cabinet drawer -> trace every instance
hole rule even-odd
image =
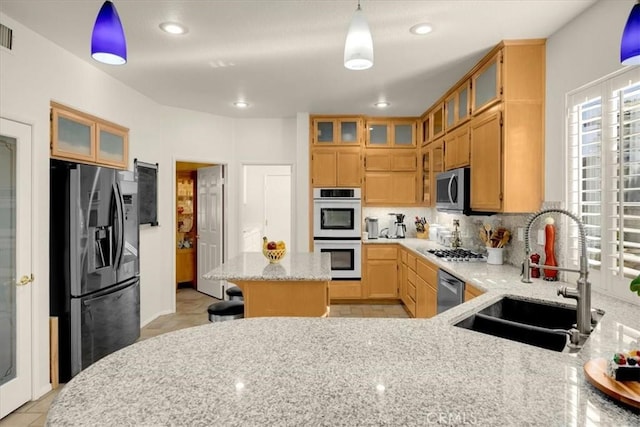
[[[417,267],[416,268],[417,257],[410,253],[407,253],[407,259],[406,264],[407,262],[408,267],[414,271],[416,271]]]
[[[407,269],[407,281],[415,285],[416,281],[416,272],[410,269]]]
[[[351,299],[358,299],[362,297],[362,287],[360,281],[331,281],[329,285],[329,291],[330,299],[338,299],[342,298]]]
[[[411,300],[415,302],[416,300],[416,288],[415,284],[411,282],[407,282],[407,294],[411,299]]]
[[[410,298],[408,298],[405,304],[405,305],[411,316],[412,317],[416,317],[416,305],[415,301]]]
[[[397,248],[393,247],[377,247],[371,244],[367,249],[367,259],[374,259],[393,260],[397,260]]]
[[[433,265],[429,264],[421,260],[417,260],[417,274],[430,286],[434,289],[437,289],[437,269]]]

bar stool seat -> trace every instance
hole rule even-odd
[[[241,301],[222,301],[211,304],[208,308],[209,321],[214,322],[219,322],[229,320],[244,318],[244,303]]]
[[[238,300],[239,301],[243,301],[243,294],[241,289],[237,286],[233,286],[228,288],[225,291],[230,301],[234,301]]]

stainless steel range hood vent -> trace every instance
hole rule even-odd
[[[0,23],[0,46],[1,46],[9,50],[12,50],[13,44],[13,30],[5,25]]]

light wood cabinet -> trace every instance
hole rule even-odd
[[[431,130],[430,135],[432,139],[434,139],[444,135],[445,129],[444,106],[444,102],[438,102],[429,113],[430,117],[430,122]]]
[[[360,146],[362,142],[362,137],[363,119],[357,116],[349,117],[334,117],[314,116],[311,118],[312,124],[312,132],[311,136],[312,140],[312,145],[319,146],[338,146],[353,145]]]
[[[492,211],[497,212],[502,210],[502,153],[501,110],[498,106],[477,117],[472,121],[470,129],[471,139],[471,161],[473,166],[470,171],[470,180],[471,192],[470,201],[472,209],[478,211]],[[526,192],[524,187],[521,192]]]
[[[468,120],[471,114],[470,103],[471,80],[469,79],[457,87],[445,100],[445,128],[447,132]]]
[[[404,148],[411,148],[416,146],[417,134],[417,119],[413,118],[406,118],[404,119],[373,119],[367,120],[366,127],[366,132],[365,145],[369,148],[387,148],[391,147]]]
[[[471,78],[472,86],[472,110],[474,114],[477,114],[501,99],[503,91],[502,86],[502,53],[500,50],[484,63],[484,65],[473,74]]]
[[[112,167],[122,169],[126,169],[128,165],[128,129],[88,114],[78,111],[57,103],[51,102],[51,132],[50,151],[51,157],[66,160]]]
[[[430,262],[424,259],[418,259],[416,263],[416,317],[421,318],[429,318],[437,315],[437,274],[438,268]]]
[[[365,156],[365,171],[369,172],[384,171],[417,171],[417,155],[415,150],[380,149],[382,150],[367,150]]]
[[[347,280],[338,280],[334,281],[329,281],[329,294],[330,300],[339,300],[362,299],[362,282],[359,280],[355,280],[351,281]]]
[[[464,301],[466,302],[474,298],[483,294],[484,292],[467,282],[466,284],[465,282],[465,288]]]
[[[366,150],[365,158],[364,205],[386,205],[390,204],[413,205],[418,202],[417,184],[418,180],[418,157],[415,149],[377,149],[373,150]]]
[[[413,205],[417,204],[417,172],[367,172],[365,176],[364,189],[364,204],[370,206],[387,206],[391,204],[400,205]]]
[[[422,186],[422,199],[423,205],[430,207],[435,205],[435,190],[436,186],[435,181],[437,174],[444,171],[444,142],[443,137],[434,141],[422,149],[422,168],[421,172]]]
[[[419,126],[419,139],[422,147],[428,144],[432,140],[431,135],[431,114],[426,114],[420,119]]]
[[[363,287],[363,298],[375,299],[398,298],[398,249],[396,245],[373,244],[363,245],[364,251],[364,267],[365,281]]]
[[[359,187],[361,184],[361,153],[359,148],[317,148],[312,150],[311,157],[312,181],[312,186],[317,187]]]
[[[444,136],[444,142],[445,170],[449,170],[457,168],[469,166],[470,162],[470,134],[468,125],[464,125],[447,134]]]
[[[488,62],[498,61],[497,80],[502,88],[498,90],[500,103],[488,108],[490,101],[480,108],[484,111],[471,119],[471,208],[477,211],[511,213],[525,213],[539,210],[544,198],[544,106],[545,84],[545,41],[534,41],[506,43]],[[486,63],[480,70],[487,68]]]

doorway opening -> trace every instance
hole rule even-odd
[[[190,287],[218,299],[224,299],[225,282],[203,280],[202,275],[221,264],[225,255],[225,195],[224,178],[226,174],[226,164],[188,162],[176,161],[176,225],[176,238],[175,242],[176,254],[175,276],[176,288]]]
[[[265,236],[270,240],[276,241],[281,240],[286,243],[290,251],[294,249],[294,245],[292,221],[293,196],[292,185],[292,165],[276,165],[244,164],[242,168],[242,193],[240,215],[240,252],[260,252],[262,248],[262,237]]]

